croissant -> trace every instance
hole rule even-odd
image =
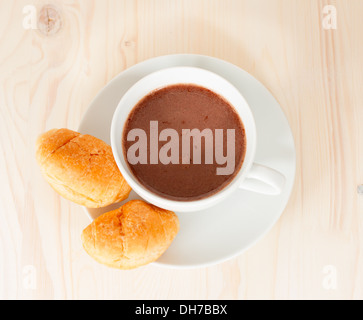
[[[173,241],[179,230],[179,220],[175,213],[154,206],[146,203],[140,200],[134,200],[128,202],[118,209],[104,214],[93,221],[82,233],[82,241],[85,251],[96,261],[109,267],[120,269],[133,269],[148,264],[157,260],[167,249]]]
[[[36,148],[36,158],[43,175],[50,185],[63,197],[78,204],[91,208],[105,207],[111,204],[125,200],[129,196],[131,189],[121,174],[114,159],[112,152],[111,147],[101,140],[89,135],[85,135],[66,129],[53,129],[43,134],[38,138]]]

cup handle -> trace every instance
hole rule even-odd
[[[275,170],[265,166],[254,163],[252,167],[248,173],[246,178],[240,187],[242,189],[262,194],[271,195],[277,195],[281,194],[285,184],[286,179],[281,173]]]

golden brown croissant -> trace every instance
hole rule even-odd
[[[114,159],[112,152],[111,147],[101,140],[89,135],[85,135],[66,129],[53,129],[40,136],[37,141],[37,148],[36,157],[44,177],[57,192],[65,198],[81,205],[91,208],[97,208],[106,206],[126,199],[129,195],[131,189],[121,174]]]
[[[155,261],[163,254],[173,241],[179,230],[179,221],[177,216],[171,211],[164,210],[139,200],[134,200],[127,203],[118,209],[104,214],[95,220],[82,232],[82,240],[84,248],[88,254],[98,262],[110,267],[120,269],[131,269],[139,267]]]

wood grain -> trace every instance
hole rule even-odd
[[[363,45],[361,39],[363,24],[363,0],[145,0],[47,0],[0,0],[0,178],[0,299],[312,299],[363,299],[363,196],[357,194],[357,188],[363,181]],[[193,53],[214,56],[238,65],[259,79],[278,99],[292,127],[298,154],[298,170],[294,192],[282,218],[268,235],[254,247],[236,259],[216,266],[195,270],[164,270],[151,266],[128,272],[110,270],[93,262],[82,249],[80,235],[88,220],[79,207],[59,198],[41,177],[34,158],[34,146],[37,136],[47,129],[61,127],[76,129],[87,107],[100,89],[117,74],[136,63],[152,57],[173,53]],[[62,20],[59,32],[52,34],[50,25],[34,30],[24,29],[24,6],[33,5],[39,13],[46,4],[56,7]],[[338,21],[337,30],[324,30],[323,25],[323,9],[327,4],[336,6]],[[336,273],[336,287],[328,279]]]

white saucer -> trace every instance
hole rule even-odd
[[[196,55],[170,55],[156,58],[142,62],[123,72],[114,79],[102,90],[91,104],[80,125],[79,132],[95,136],[110,144],[110,128],[113,114],[122,96],[134,83],[150,73],[165,68],[179,66],[190,66],[204,68],[220,75],[231,82],[243,95],[249,104],[256,120],[258,138],[256,162],[274,168],[285,175],[287,182],[282,194],[278,196],[267,196],[241,190],[237,190],[231,197],[214,207],[205,211],[190,213],[177,213],[180,220],[180,232],[169,249],[154,265],[178,268],[187,268],[207,266],[225,261],[240,254],[253,245],[267,233],[278,220],[287,204],[294,184],[296,167],[296,159],[294,141],[288,122],[278,103],[266,88],[248,73],[233,65],[224,61],[214,58]],[[90,218],[94,219],[103,213],[119,207],[122,203],[107,208],[97,209],[85,209]],[[133,191],[127,201],[140,198]]]

